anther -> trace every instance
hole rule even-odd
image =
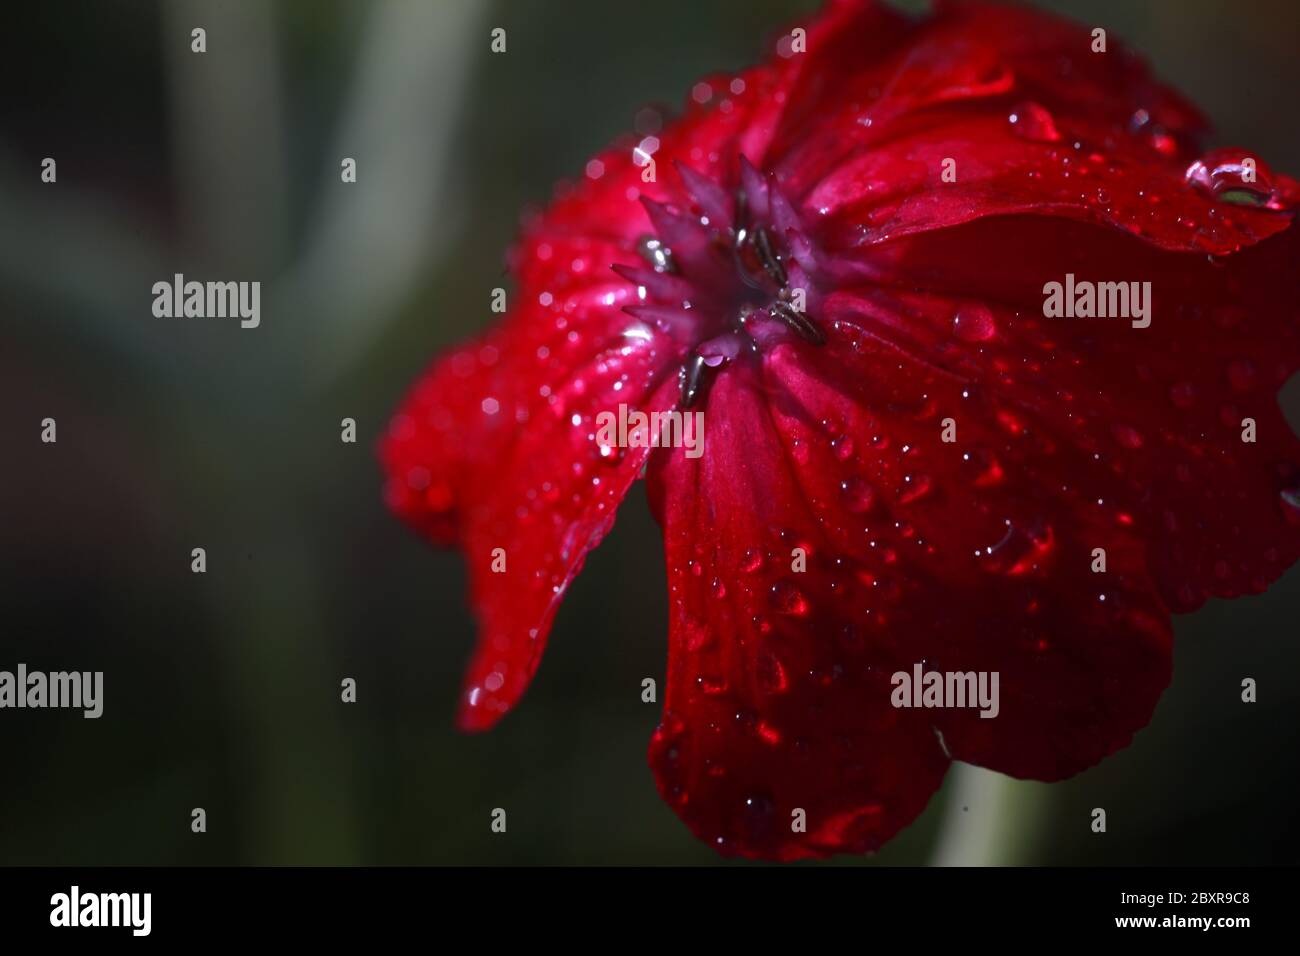
[[[747,194],[742,190],[736,192],[735,203],[736,245],[742,244],[747,231],[749,214]]]
[[[795,309],[789,304],[783,301],[776,301],[768,308],[771,314],[785,323],[804,339],[816,345],[825,345],[826,338],[822,330],[803,313]]]
[[[786,271],[772,248],[769,236],[765,228],[760,227],[754,231],[753,239],[760,263],[779,288],[787,286],[788,279]]]
[[[702,355],[695,353],[688,358],[680,373],[680,403],[683,408],[689,408],[695,403],[701,391],[704,373],[708,367]]]

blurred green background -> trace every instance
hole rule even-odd
[[[521,209],[545,198],[649,103],[679,104],[698,76],[751,63],[772,31],[816,6],[799,0],[564,0],[185,0],[89,3],[52,0],[8,5],[0,43],[0,570],[0,666],[106,671],[106,716],[91,722],[71,712],[0,712],[0,864],[716,863],[659,799],[643,755],[658,709],[639,700],[641,678],[663,678],[667,605],[660,543],[638,488],[563,605],[538,680],[519,708],[488,736],[459,736],[450,720],[473,633],[460,558],[430,549],[385,512],[373,445],[400,396],[435,351],[484,326]],[[1300,856],[1294,797],[1300,705],[1300,567],[1260,597],[1212,605],[1179,621],[1174,684],[1133,746],[1092,771],[1050,787],[957,768],[926,814],[873,860],[882,863],[1294,863]],[[1058,1],[1041,4],[1124,38],[1215,119],[1223,143],[1246,143],[1279,170],[1299,174],[1300,15],[1293,0]],[[155,320],[150,286],[174,274],[263,281],[262,328],[242,331],[234,320]],[[1241,677],[1260,680],[1260,703],[1239,702]],[[58,159],[58,185],[38,182],[42,157]],[[358,159],[359,183],[339,183],[341,157]],[[489,833],[491,808],[508,809],[508,835]],[[1089,832],[1090,808],[1108,809],[1109,833]],[[488,32],[505,26],[509,52],[491,56]],[[58,444],[39,444],[39,421],[57,418]],[[190,548],[207,548],[208,573],[190,574]],[[358,444],[339,443],[342,417],[358,420]],[[189,53],[192,27],[207,29],[207,55]],[[358,704],[339,703],[342,678],[358,680]],[[192,807],[207,809],[208,834],[190,833]]]

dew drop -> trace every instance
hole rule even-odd
[[[761,794],[755,794],[744,798],[740,824],[751,840],[762,840],[771,832],[776,825],[775,803],[768,797]]]
[[[775,694],[783,692],[788,688],[788,678],[784,667],[776,656],[771,651],[764,651],[758,656],[755,665],[757,679],[760,689],[767,694]]]
[[[1211,313],[1211,318],[1217,326],[1226,330],[1231,330],[1240,326],[1247,317],[1245,309],[1234,305],[1228,305],[1215,308]]]
[[[1061,138],[1050,112],[1040,104],[1030,101],[1025,101],[1016,106],[1008,116],[1008,120],[1015,135],[1025,139],[1037,142],[1058,142]]]
[[[794,616],[802,616],[808,612],[808,602],[801,590],[791,581],[784,579],[774,583],[769,592],[769,597],[773,607],[781,613]]]
[[[956,336],[965,342],[984,342],[992,338],[996,331],[996,325],[991,311],[985,306],[978,304],[968,304],[959,308],[953,318],[953,331]]]
[[[849,623],[843,626],[838,635],[838,642],[843,649],[852,653],[860,653],[865,646],[865,636],[857,625]]]
[[[876,499],[875,491],[866,481],[859,477],[851,477],[840,482],[840,495],[842,503],[851,512],[860,514],[870,510]]]
[[[1002,428],[1010,434],[1017,437],[1025,433],[1026,428],[1024,422],[1016,415],[1010,411],[1005,409],[1000,409],[995,414],[995,419]]]
[[[927,495],[933,489],[933,481],[928,475],[922,474],[905,476],[905,481],[899,492],[898,501],[903,504],[909,504]]]
[[[1257,207],[1273,210],[1285,210],[1287,206],[1269,170],[1253,157],[1245,155],[1239,150],[1218,149],[1191,163],[1185,171],[1185,181],[1213,200],[1242,206]],[[1246,163],[1251,160],[1254,168]]]
[[[697,685],[702,692],[709,696],[717,696],[727,691],[728,685],[726,679],[715,675],[702,675],[697,678]]]
[[[976,487],[992,487],[1000,484],[1005,477],[1005,473],[999,460],[989,450],[982,448],[974,448],[970,451],[962,454],[963,472],[968,476],[968,480]]]

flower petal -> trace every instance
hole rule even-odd
[[[671,336],[620,310],[623,304],[635,301],[635,291],[609,267],[622,254],[611,245],[554,239],[552,255],[583,258],[582,278],[557,279],[543,295],[525,283],[525,300],[498,330],[439,361],[413,390],[392,423],[380,453],[389,475],[388,502],[406,519],[440,543],[457,543],[469,560],[472,602],[481,623],[478,647],[467,674],[459,720],[466,729],[488,728],[518,700],[535,672],[556,609],[587,554],[607,533],[616,509],[644,465],[649,449],[626,449],[597,443],[597,415],[624,404],[647,411],[671,407],[678,399],[677,367],[683,350]]]
[[[792,548],[805,547],[817,561],[821,539],[765,407],[766,397],[742,367],[724,371],[709,390],[706,453],[692,460],[679,449],[659,453],[652,476],[664,529],[669,578],[671,635],[664,716],[650,746],[650,762],[664,798],[700,838],[722,853],[785,860],[843,852],[871,852],[920,814],[949,764],[927,718],[889,706],[891,656],[888,649],[855,636],[859,608],[840,602],[833,580],[820,574],[791,572]]]
[[[930,231],[990,216],[1031,213],[1113,226],[1165,249],[1223,255],[1254,244],[1291,226],[1291,212],[1231,203],[1188,182],[1189,159],[1164,157],[1140,137],[1080,119],[1054,121],[1043,106],[1027,99],[990,113],[937,115],[895,123],[889,141],[868,145],[844,157],[809,189],[805,208],[826,220],[821,228],[827,245],[844,248],[871,245],[915,233]],[[1259,188],[1280,203],[1293,202],[1298,188],[1290,178],[1271,174],[1259,160]],[[954,179],[944,181],[945,168]]]
[[[1032,469],[1008,438],[996,400],[987,401],[943,370],[916,365],[880,341],[833,335],[825,350],[777,349],[765,368],[773,389],[789,397],[774,404],[774,414],[788,449],[803,449],[802,483],[839,560],[866,568],[871,587],[859,604],[862,621],[876,624],[870,638],[894,646],[903,672],[924,661],[925,671],[999,673],[1001,700],[996,717],[979,717],[974,708],[931,713],[953,755],[1021,776],[1053,780],[1077,772],[1124,745],[1148,719],[1171,673],[1168,614],[1154,590],[1142,541],[1079,490],[1063,491],[1072,476],[1054,474],[1055,461],[1037,445],[1030,454],[1043,456],[1043,463]],[[871,378],[846,378],[849,348],[875,370]],[[1104,577],[1092,571],[1093,547],[1106,547],[1109,563]],[[956,420],[959,442],[942,441],[945,417]]]
[[[875,5],[848,3],[835,11],[836,34],[810,47],[802,71],[791,79],[787,108],[762,162],[809,213],[828,217],[827,236],[836,245],[872,244],[985,216],[1030,212],[1110,224],[1166,248],[1225,254],[1287,229],[1300,194],[1300,185],[1290,178],[1270,173],[1255,154],[1233,150],[1233,164],[1251,158],[1260,171],[1247,191],[1198,189],[1195,163],[1205,123],[1193,106],[1154,80],[1146,66],[1111,38],[1105,52],[1094,52],[1088,29],[1023,8],[945,3],[933,17],[914,21],[891,19],[883,31]]]
[[[930,735],[953,756],[1023,777],[1059,780],[1124,746],[1147,721],[1170,676],[1171,644],[1168,616],[1148,572],[1143,542],[1103,511],[1000,464],[989,450],[1000,437],[995,423],[963,418],[974,457],[941,462],[934,409],[961,387],[939,371],[904,364],[881,342],[854,343],[873,359],[876,375],[847,382],[834,341],[824,349],[780,344],[765,356],[760,374],[740,365],[721,372],[709,395],[707,451],[697,465],[675,455],[652,474],[656,508],[665,523],[672,612],[669,694],[651,758],[666,798],[699,835],[732,852],[783,858],[867,849],[911,820],[939,780]],[[918,668],[999,681],[993,700],[936,710],[899,708],[892,699],[895,676]],[[813,805],[831,829],[798,836],[787,831],[790,813]],[[755,833],[743,808],[754,793],[780,827]],[[866,806],[884,808],[848,836],[839,825]],[[1097,577],[1089,566],[1099,542],[1109,550],[1107,574]],[[741,456],[751,464],[741,480],[726,466]],[[835,778],[850,763],[856,768],[853,788]]]
[[[890,287],[842,291],[827,301],[827,320],[839,320],[856,337],[871,336],[944,369],[973,399],[950,398],[945,408],[933,392],[937,417],[954,416],[959,440],[948,449],[970,452],[977,417],[994,422],[985,449],[1011,469],[1103,508],[1147,543],[1150,570],[1165,604],[1178,611],[1192,610],[1207,600],[1260,592],[1300,556],[1300,443],[1279,408],[1277,392],[1300,367],[1300,236],[1293,229],[1222,261],[1166,252],[1100,228],[1028,217],[985,220],[896,243],[874,268],[890,275]],[[1136,329],[1128,318],[1045,318],[1044,287],[1053,282],[1065,285],[1067,274],[1081,282],[1150,282],[1150,326]],[[843,376],[880,376],[879,367],[849,351]],[[937,422],[923,438],[932,446],[940,437]],[[1246,419],[1254,421],[1253,441],[1243,441]],[[989,407],[983,413],[969,408],[976,399]]]

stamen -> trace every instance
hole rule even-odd
[[[727,195],[691,170],[681,173],[695,210],[690,218],[673,206],[642,198],[656,232],[638,238],[637,252],[654,270],[615,266],[616,273],[641,287],[641,301],[625,310],[670,332],[678,342],[704,341],[688,353],[679,371],[679,408],[687,409],[698,403],[707,388],[709,369],[718,369],[745,353],[758,353],[772,328],[764,324],[768,317],[784,325],[804,341],[821,347],[829,341],[822,327],[791,302],[802,290],[792,289],[787,262],[797,262],[803,272],[810,272],[811,243],[800,231],[797,214],[778,194],[774,199],[758,172],[742,163],[743,186],[734,193],[734,203],[727,203]],[[768,221],[776,202],[776,222]],[[734,273],[727,269],[726,259],[733,260]]]
[[[695,353],[688,358],[680,373],[680,403],[683,408],[689,408],[695,403],[701,391],[704,372],[709,367],[702,355]]]
[[[755,230],[753,240],[760,262],[767,273],[780,289],[787,285],[788,279],[786,271],[772,248],[769,236],[765,228],[760,227]]]
[[[743,189],[736,192],[735,199],[735,212],[736,246],[743,244],[749,223],[748,197]]]
[[[784,322],[803,338],[816,345],[824,345],[827,340],[822,330],[803,313],[793,308],[790,304],[778,300],[769,307],[770,314]]]

